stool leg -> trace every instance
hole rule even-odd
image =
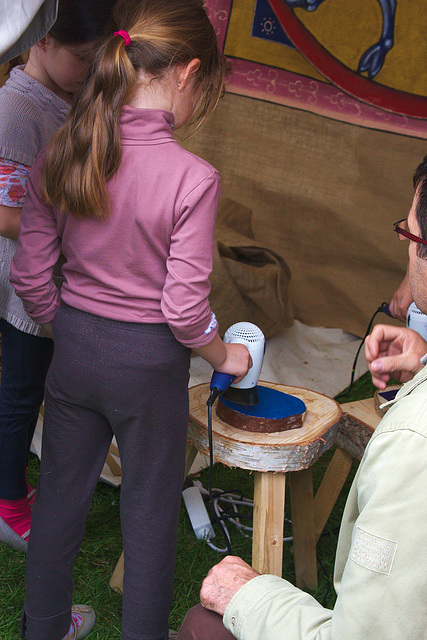
[[[109,584],[110,588],[118,592],[123,593],[123,586],[124,564],[124,552],[122,551],[113,573],[110,579]]]
[[[187,477],[189,473],[196,456],[198,451],[197,448],[188,442],[187,441],[186,450],[185,468],[184,473],[184,482]]]
[[[285,497],[285,473],[276,472],[254,472],[254,504],[252,562],[253,568],[259,572],[282,576],[283,546],[284,513]]]
[[[353,457],[343,449],[337,447],[333,457],[327,469],[314,499],[315,542],[317,542],[322,532],[351,469],[353,461]]]
[[[317,588],[317,563],[314,527],[313,492],[312,477],[312,469],[307,469],[290,473],[290,489],[293,541],[296,581],[296,585],[300,588],[310,587]]]

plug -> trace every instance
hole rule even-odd
[[[215,534],[206,509],[199,487],[193,485],[183,490],[182,494],[193,529],[197,539],[202,540],[209,540],[215,536]]]

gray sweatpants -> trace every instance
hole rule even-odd
[[[125,564],[124,577],[122,640],[166,640],[168,636],[168,616],[173,594],[177,523],[183,479],[188,415],[188,390],[190,351],[177,341],[166,324],[136,324],[103,319],[62,304],[54,320],[55,350],[46,385],[41,470],[34,510],[27,559],[27,590],[24,615],[28,640],[61,640],[67,633],[71,618],[73,564],[84,534],[85,522],[95,488],[114,433],[119,447],[122,469],[120,505]]]

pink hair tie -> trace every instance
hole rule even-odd
[[[114,35],[118,35],[122,37],[125,41],[125,45],[128,46],[130,45],[131,41],[129,34],[124,30],[120,30],[116,32],[114,32]]]

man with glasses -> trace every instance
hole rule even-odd
[[[365,341],[365,354],[374,384],[380,389],[385,389],[387,383],[391,377],[401,382],[406,382],[423,369],[427,359],[427,343],[419,334],[409,329],[381,324],[375,326],[371,334]],[[412,295],[419,309],[427,314],[427,239],[427,209],[427,156],[418,167],[413,178],[415,193],[412,205],[408,217],[393,224],[400,240],[409,240],[409,255],[408,274]]]
[[[427,622],[427,499],[427,370],[420,360],[427,352],[427,343],[416,333],[406,328],[377,325],[366,342],[366,355],[375,385],[384,389],[391,373],[402,380],[412,379],[402,386],[367,446],[349,494],[343,516],[337,548],[334,581],[337,597],[334,610],[326,609],[311,596],[278,576],[260,575],[239,558],[229,556],[212,568],[201,587],[201,604],[189,611],[178,634],[178,640],[317,640],[421,640],[426,638]],[[407,220],[396,223],[395,228],[400,238],[409,239],[409,281],[414,300],[420,310],[427,314],[427,155],[414,175],[415,197]]]

